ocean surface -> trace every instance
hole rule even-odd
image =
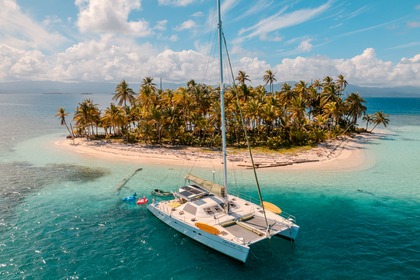
[[[54,115],[59,106],[73,113],[78,102],[89,97],[102,108],[109,104],[113,95],[51,94],[0,94],[0,279],[419,279],[420,271],[420,98],[367,98],[369,112],[382,111],[390,115],[390,124],[386,129],[379,127],[378,139],[367,142],[365,146],[366,152],[373,163],[367,168],[356,171],[284,171],[262,170],[259,175],[264,197],[295,217],[301,228],[298,238],[294,243],[277,237],[255,245],[252,249],[246,264],[240,263],[191,240],[168,227],[152,215],[145,207],[124,203],[121,198],[134,193],[150,196],[150,191],[155,188],[174,190],[183,183],[183,175],[193,167],[187,162],[181,166],[143,165],[93,158],[60,150],[54,142],[63,139],[67,132]],[[231,189],[257,197],[251,173],[245,170],[230,174]],[[142,168],[120,191],[115,187],[137,168]],[[193,171],[211,180],[213,169],[209,167]]]

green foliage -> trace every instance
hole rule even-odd
[[[322,81],[318,80],[309,85],[304,80],[292,86],[287,83],[283,84],[280,91],[273,91],[273,82],[276,81],[274,72],[267,70],[263,78],[266,85],[270,84],[270,92],[266,91],[264,86],[253,87],[245,84],[250,81],[249,77],[244,71],[240,71],[237,78],[239,86],[227,87],[225,94],[225,105],[227,128],[227,145],[234,147],[245,147],[245,134],[242,124],[241,116],[252,147],[263,147],[275,150],[297,146],[313,145],[348,132],[357,132],[357,121],[362,116],[367,123],[388,125],[387,115],[381,112],[367,117],[365,113],[367,109],[364,105],[365,101],[358,93],[351,93],[344,97],[343,92],[347,83],[341,74],[335,82],[331,77],[325,77]],[[119,103],[116,105],[112,103],[102,113],[92,101],[88,99],[79,104],[73,118],[76,123],[75,127],[80,136],[94,136],[100,134],[97,128],[102,128],[107,138],[120,138],[129,143],[140,142],[145,143],[200,146],[205,147],[217,147],[221,146],[219,89],[206,85],[197,83],[192,79],[187,85],[174,90],[157,90],[152,78],[145,77],[136,96],[124,80],[116,87],[116,93],[113,99]],[[64,118],[64,111],[58,115]]]

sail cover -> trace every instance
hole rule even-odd
[[[223,186],[212,182],[201,178],[191,174],[187,174],[185,177],[185,179],[190,181],[200,186],[219,197],[224,197],[225,195],[225,187]]]

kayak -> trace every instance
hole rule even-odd
[[[144,196],[143,197],[138,199],[136,203],[139,205],[143,205],[148,203],[148,199]]]
[[[171,192],[165,191],[158,189],[154,189],[151,193],[153,194],[151,195],[160,196],[165,196],[163,197],[171,196],[172,194]]]
[[[126,202],[133,202],[135,201],[137,197],[136,198],[137,194],[135,192],[133,195],[126,197],[125,196],[122,200]]]

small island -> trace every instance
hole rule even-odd
[[[279,91],[274,91],[275,74],[268,69],[263,77],[264,84],[256,87],[248,86],[249,76],[241,70],[235,79],[239,84],[226,87],[225,95],[227,143],[230,150],[230,162],[236,162],[236,166],[249,167],[249,162],[243,159],[247,145],[246,138],[259,159],[256,168],[287,166],[300,163],[323,161],[331,158],[339,147],[354,140],[363,138],[381,124],[386,127],[389,122],[388,116],[382,112],[367,114],[366,102],[358,92],[344,94],[347,82],[341,74],[336,80],[328,76],[322,80],[316,80],[311,84],[301,81],[292,87],[289,83],[283,83]],[[137,95],[124,79],[116,87],[112,103],[102,111],[90,98],[78,104],[73,117],[74,126],[67,124],[66,117],[70,114],[63,108],[59,108],[56,116],[60,118],[62,125],[66,126],[73,143],[82,144],[81,139],[86,139],[85,147],[111,147],[128,150],[141,149],[143,154],[150,154],[150,150],[165,154],[162,149],[179,156],[202,158],[209,158],[221,145],[219,95],[219,88],[197,83],[193,80],[189,81],[185,87],[180,87],[174,90],[157,88],[151,77],[145,77],[142,82]],[[364,127],[359,127],[359,120],[365,121]],[[278,154],[283,154],[283,159],[279,160]],[[152,152],[155,158],[157,153]]]

